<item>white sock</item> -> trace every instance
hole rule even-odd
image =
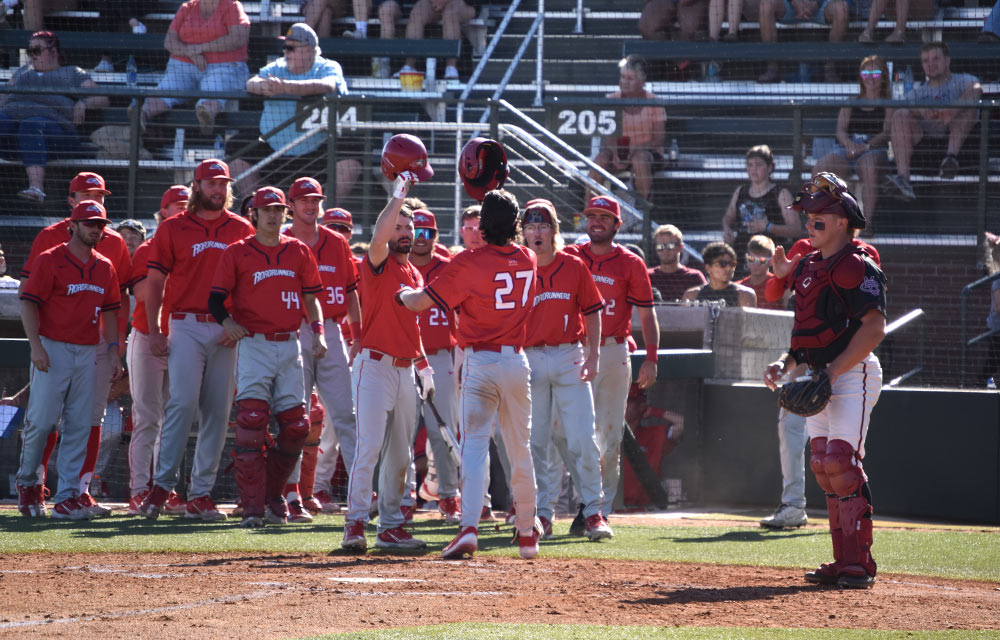
[[[355,32],[362,38],[367,38],[367,29],[368,25],[367,21],[355,21]]]

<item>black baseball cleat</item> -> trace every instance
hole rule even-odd
[[[823,563],[820,567],[804,574],[805,581],[813,584],[830,585],[838,585],[839,571],[834,563]]]
[[[874,585],[875,580],[875,576],[866,573],[863,575],[858,575],[844,574],[839,577],[837,583],[840,587],[857,589],[870,588]]]
[[[583,513],[584,505],[579,503],[578,508],[578,512],[573,521],[569,529],[569,534],[575,536],[583,536],[585,532],[586,526],[585,522],[586,520]]]

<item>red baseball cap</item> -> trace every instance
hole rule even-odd
[[[106,196],[112,193],[106,189],[104,178],[95,172],[80,172],[72,180],[69,187],[69,193],[75,193],[89,191],[100,191]]]
[[[289,190],[288,195],[289,200],[294,201],[303,198],[324,198],[322,187],[318,181],[310,177],[301,177],[294,181]]]
[[[219,159],[211,158],[203,161],[196,167],[194,178],[195,180],[222,179],[232,182],[233,180],[230,176],[229,167],[225,162]]]
[[[589,214],[600,215],[610,215],[621,222],[620,206],[617,200],[608,196],[600,195],[592,198],[584,209],[583,214],[585,217]]]
[[[558,219],[554,206],[550,200],[539,198],[528,201],[524,206],[525,211],[522,217],[522,224],[536,223],[540,222],[554,225],[554,221]],[[544,216],[538,214],[539,209]],[[547,217],[546,220],[541,218]]]
[[[69,221],[77,222],[98,221],[108,223],[107,213],[104,207],[99,202],[92,200],[84,200],[74,207]]]
[[[414,228],[421,228],[437,230],[436,220],[433,213],[425,209],[417,209],[412,212],[413,216]]]
[[[348,211],[342,208],[332,208],[326,210],[321,220],[322,224],[326,225],[337,224],[346,225],[353,228],[353,221],[352,214]]]
[[[160,208],[162,212],[170,205],[177,202],[187,202],[190,198],[191,192],[188,186],[182,185],[173,185],[166,190],[161,198]]]
[[[251,204],[251,208],[259,208],[269,206],[279,206],[288,208],[284,192],[274,186],[268,186],[257,189],[254,194]]]

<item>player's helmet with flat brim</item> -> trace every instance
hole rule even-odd
[[[815,214],[829,213],[843,216],[847,219],[850,227],[863,230],[866,226],[866,219],[855,197],[850,192],[845,182],[836,174],[829,172],[820,172],[810,181],[804,184],[801,190],[796,194],[793,203],[789,206],[795,210]]]
[[[391,137],[384,146],[381,158],[381,168],[384,175],[390,180],[395,180],[400,173],[407,171],[414,173],[420,182],[425,182],[431,179],[434,173],[429,163],[426,147],[419,138],[409,134],[398,134]]]
[[[463,148],[461,152],[457,169],[467,194],[478,202],[482,202],[487,192],[502,188],[509,176],[509,168],[505,151],[499,143],[491,139],[481,137],[477,137],[470,140]]]

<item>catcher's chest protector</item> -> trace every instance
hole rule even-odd
[[[802,259],[795,272],[794,287],[796,309],[791,341],[792,349],[817,349],[830,345],[848,329],[849,318],[847,307],[842,290],[833,283],[831,275],[844,258],[855,253],[849,249],[830,259],[823,260],[819,252],[815,252]]]

